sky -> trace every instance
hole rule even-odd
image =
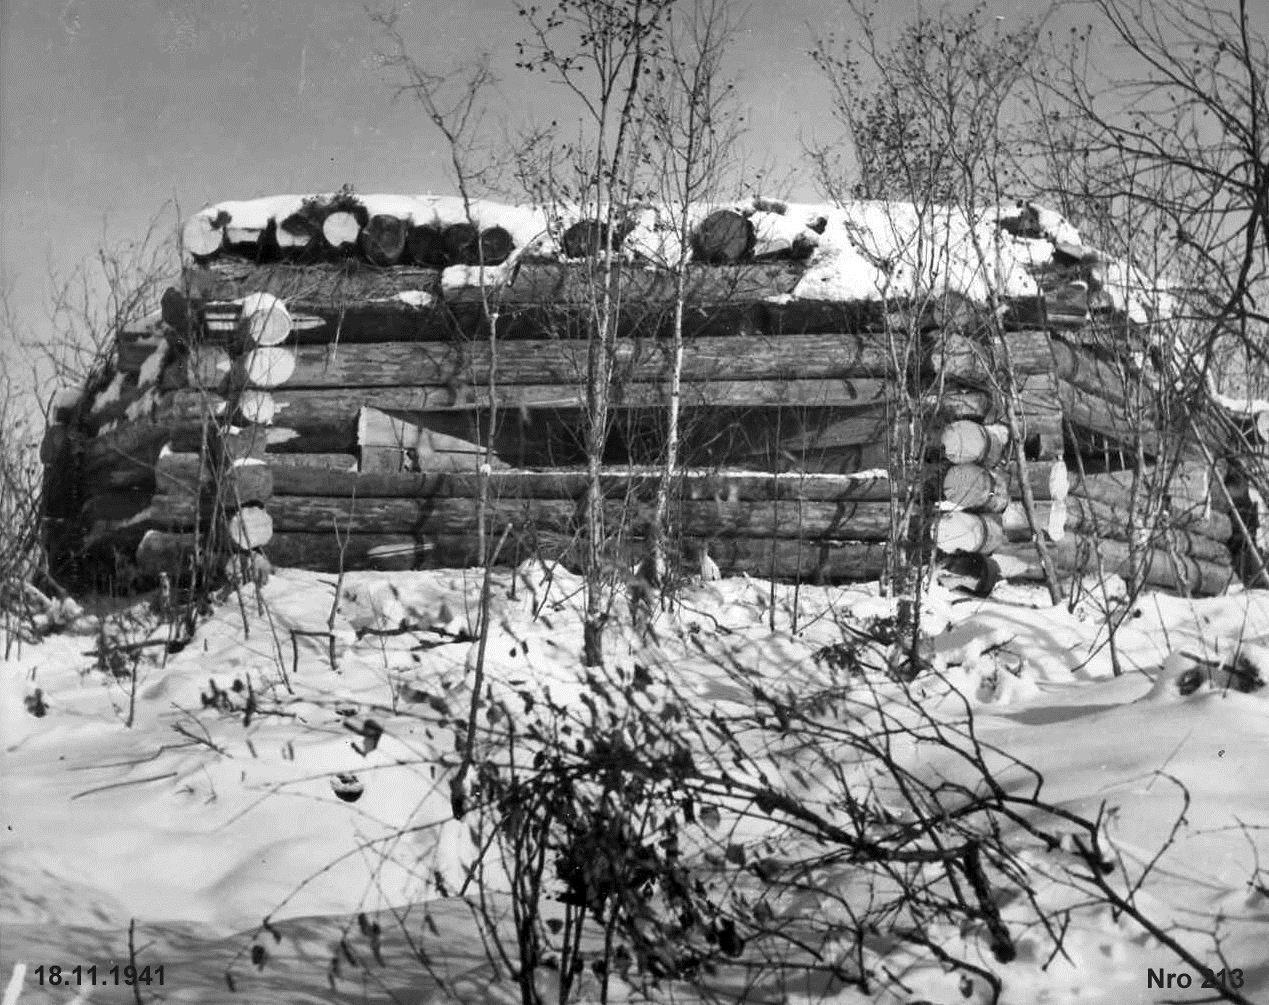
[[[375,56],[385,43],[360,3],[349,0],[0,0],[0,287],[27,331],[37,331],[44,314],[50,275],[66,275],[103,245],[139,239],[154,220],[161,235],[173,233],[178,219],[211,202],[286,192],[330,191],[348,182],[361,192],[450,192],[441,146],[415,104],[393,100],[394,81]],[[833,135],[824,88],[807,53],[813,38],[841,21],[839,0],[755,0],[743,13],[730,59],[756,160],[771,161],[792,183],[791,196],[812,197],[811,178],[799,165],[803,137]],[[417,62],[443,70],[488,51],[501,81],[495,112],[512,124],[558,115],[564,106],[559,90],[514,68],[514,42],[524,34],[513,0],[471,0],[467,3],[401,0],[399,25]],[[1002,0],[994,6],[1012,21],[1035,11],[1032,0]],[[913,13],[923,0],[885,9],[895,18]]]

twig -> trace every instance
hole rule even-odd
[[[75,794],[69,797],[73,800],[101,792],[134,785],[139,785],[175,777],[179,774],[176,770],[161,774],[138,779],[133,779],[109,784],[89,789]]]

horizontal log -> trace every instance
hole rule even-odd
[[[606,287],[617,303],[669,311],[677,297],[677,278],[673,270],[619,264],[607,277],[602,262],[591,260],[576,264],[532,263],[484,271],[485,290],[481,289],[475,269],[470,274],[473,280],[464,286],[446,286],[441,295],[447,304],[478,303],[492,293],[500,307],[519,305],[591,305],[598,302]],[[800,279],[805,267],[789,262],[694,267],[689,270],[685,301],[695,304],[711,304],[762,300],[791,293]]]
[[[187,294],[175,293],[169,313],[187,315],[203,302],[236,300],[253,291],[267,291],[284,299],[293,317],[292,341],[301,344],[341,344],[450,339],[459,333],[484,335],[485,323],[479,287],[451,290],[448,300],[442,303],[438,270],[430,269],[371,269],[352,260],[303,266],[285,263],[259,265],[217,258],[206,266],[187,269],[184,276]],[[684,314],[684,332],[689,336],[750,334],[855,333],[884,331],[882,304],[874,302],[771,301],[766,298],[797,281],[801,268],[787,263],[693,268],[693,284]],[[532,298],[502,296],[498,301],[500,338],[541,338],[545,332],[583,336],[588,326],[589,274],[585,265],[521,266],[521,275],[545,268],[546,278],[517,280],[519,285],[537,289]],[[622,273],[618,332],[648,336],[672,331],[674,288],[673,273],[629,268]],[[555,293],[560,284],[585,293],[562,298]],[[561,278],[560,271],[572,269],[572,277]],[[187,304],[182,311],[174,300]]]
[[[1200,511],[1171,512],[1166,509],[1147,511],[1144,502],[1130,518],[1127,507],[1120,507],[1072,495],[1069,501],[1068,529],[1082,534],[1126,541],[1134,534],[1164,540],[1168,534],[1182,535],[1184,539],[1203,538],[1211,545],[1182,545],[1181,550],[1185,553],[1213,552],[1226,557],[1228,543],[1234,535],[1234,524],[1227,514],[1217,511],[1205,514]]]
[[[183,294],[195,302],[238,300],[253,292],[267,292],[285,301],[289,310],[307,310],[388,301],[402,294],[425,294],[432,299],[439,297],[440,269],[398,267],[388,270],[373,268],[353,260],[305,264],[277,263],[257,264],[227,259],[218,259],[200,266],[188,268],[183,273]]]
[[[1167,496],[1170,510],[1175,514],[1185,513],[1204,514],[1208,510],[1226,511],[1229,505],[1218,483],[1224,475],[1212,471],[1205,462],[1180,462],[1162,467],[1148,466],[1135,476],[1137,498],[1143,501],[1161,493]],[[1133,498],[1134,474],[1132,470],[1072,475],[1071,493],[1126,510]]]
[[[1143,389],[1141,372],[1122,358],[1117,363],[1101,358],[1090,351],[1056,337],[1052,342],[1052,353],[1057,377],[1078,389],[1122,406],[1139,395],[1139,389]]]
[[[196,497],[218,490],[223,496],[225,508],[233,508],[244,504],[266,502],[275,491],[274,469],[262,459],[253,459],[218,467],[212,459],[198,454],[168,452],[159,457],[155,467],[155,484],[157,494]]]
[[[685,500],[675,503],[669,519],[682,535],[705,539],[720,537],[773,537],[809,540],[830,538],[883,541],[891,537],[891,506],[883,502],[835,502],[787,500],[751,504],[721,500]],[[275,495],[268,505],[273,527],[279,531],[339,530],[343,532],[394,534],[474,534],[477,529],[477,510],[471,498],[437,497],[422,499],[374,497],[344,498]],[[581,503],[574,499],[496,498],[491,501],[489,514],[492,526],[574,533],[581,526]],[[193,529],[200,521],[200,500],[191,495],[155,495],[147,524],[169,530]],[[612,498],[605,502],[605,518],[610,528],[625,527],[629,533],[642,534],[652,521],[652,503]]]
[[[262,346],[234,356],[219,347],[205,346],[195,351],[189,358],[187,366],[189,387],[223,393],[243,388],[268,390],[296,383],[293,379],[297,363],[295,350],[281,346]]]
[[[896,427],[891,404],[886,403],[867,409],[850,410],[840,409],[790,409],[783,415],[769,415],[764,412],[740,412],[730,420],[734,426],[746,428],[755,446],[750,452],[734,447],[727,451],[726,458],[739,463],[747,457],[756,462],[769,454],[774,447],[796,464],[809,462],[825,453],[855,446],[869,445],[878,449],[881,467],[888,463],[889,434],[893,429],[902,437],[908,432],[905,427]],[[989,394],[971,391],[958,391],[924,397],[919,403],[931,427],[942,421],[957,421],[966,416],[974,416],[975,424],[991,412],[992,404]],[[692,438],[689,425],[687,440]]]
[[[1034,373],[1015,374],[1012,383],[1014,398],[1017,409],[1022,415],[1041,414],[1049,413],[1056,414],[1060,412],[1061,405],[1057,392],[1061,382],[1052,371]]]
[[[177,534],[156,530],[146,531],[137,546],[135,556],[136,563],[141,572],[153,576],[167,574],[175,580],[183,578],[193,566],[197,555],[206,542],[197,542],[192,534]]]
[[[162,452],[163,444],[158,442],[145,456],[112,456],[106,466],[95,469],[90,479],[104,490],[134,488],[153,493],[160,475],[164,474],[178,487],[164,489],[171,493],[191,490],[200,467],[197,452]],[[292,470],[301,469],[312,473],[308,476],[317,482],[324,480],[328,473],[356,474],[358,458],[352,453],[267,453],[262,449],[247,451],[247,455],[268,460],[269,471],[286,479]]]
[[[708,336],[687,341],[681,378],[686,381],[809,378],[880,377],[894,372],[883,338],[866,335],[816,334],[783,336]],[[386,387],[402,385],[485,385],[490,377],[492,354],[487,340],[427,343],[407,342],[300,346],[295,352],[293,370],[265,387],[283,384],[291,388]],[[520,341],[497,352],[497,382],[504,385],[571,383],[585,380],[589,344],[583,339],[540,339]],[[613,348],[616,379],[639,382],[668,378],[673,360],[673,344],[656,339],[620,339]],[[229,370],[229,359],[222,350],[207,346],[191,356],[191,370],[198,382],[194,386],[217,387]]]
[[[855,443],[813,442],[806,437],[835,423],[878,414],[867,409],[771,406],[748,408],[721,408],[687,404],[682,411],[681,462],[690,466],[740,467],[764,471],[795,470],[848,473],[885,467],[889,460],[884,439],[875,437],[875,423],[850,422]],[[563,467],[584,464],[583,417],[578,409],[501,408],[493,444],[498,458],[515,467]],[[297,413],[279,409],[273,425],[259,434],[271,452],[281,454],[352,452],[358,449],[358,413],[315,407],[311,401]],[[662,453],[665,433],[664,414],[660,409],[614,408],[604,463],[653,464]],[[447,411],[390,411],[393,419],[438,436],[477,444],[487,435],[488,411],[451,409]],[[198,451],[204,435],[201,421],[180,417],[168,419],[164,427],[175,450]],[[795,437],[803,438],[793,450],[787,444]]]
[[[102,489],[85,493],[81,516],[83,523],[87,526],[97,523],[123,523],[133,520],[148,510],[153,500],[153,493],[144,490],[134,489]]]
[[[488,409],[492,400],[502,409],[579,409],[584,403],[585,389],[579,385],[561,384],[498,386],[491,397],[488,387],[477,385],[455,388],[440,386],[387,386],[368,392],[354,388],[283,389],[274,393],[278,425],[298,428],[356,421],[362,405],[372,404],[380,410],[439,412]],[[774,405],[789,407],[875,407],[887,400],[887,381],[872,378],[842,379],[737,380],[684,383],[682,390],[683,407],[740,407]],[[662,383],[634,382],[612,388],[614,408],[645,408],[665,406],[668,392]],[[207,414],[209,396],[189,390],[175,392],[166,400],[166,420],[176,422],[196,421]],[[214,414],[226,414],[225,402],[212,400]]]
[[[137,422],[123,424],[89,438],[84,445],[84,475],[88,480],[107,479],[116,486],[130,484],[139,476],[152,475],[154,463],[169,435],[165,424]]]
[[[1139,441],[1147,454],[1153,454],[1166,447],[1156,411],[1151,403],[1144,403],[1140,408],[1123,405],[1099,396],[1066,381],[1057,381],[1057,397],[1067,422],[1128,446],[1135,446]]]
[[[989,339],[976,339],[956,331],[946,330],[931,334],[925,355],[931,376],[941,374],[947,378],[972,387],[997,388],[1001,385],[1000,374],[1005,368],[1006,347],[1013,374],[1034,374],[1051,372],[1054,366],[1054,358],[1050,348],[1051,339],[1047,331],[1039,330],[1010,332],[1003,336]]]
[[[1221,563],[1183,556],[1173,556],[1156,549],[1147,549],[1140,553],[1139,565],[1145,585],[1181,593],[1203,596],[1212,596],[1222,594],[1234,578],[1230,563]],[[1123,542],[1104,540],[1097,542],[1084,536],[1068,535],[1064,540],[1050,544],[1049,553],[1061,578],[1067,579],[1095,575],[1098,570],[1098,552],[1104,574],[1130,579],[1134,566],[1129,546]],[[995,556],[1007,578],[1042,582],[1045,578],[1032,545],[1010,542],[1001,547]]]
[[[774,499],[831,502],[887,502],[892,488],[885,474],[863,477],[832,474],[767,474],[747,472],[680,471],[674,480],[674,496],[692,500],[717,500],[725,503],[768,502]],[[306,455],[268,455],[275,494],[343,498],[458,498],[475,499],[481,490],[479,474],[366,473],[298,463],[314,459]],[[588,490],[588,474],[581,470],[541,471],[508,470],[491,472],[488,491],[496,499],[582,499]],[[651,499],[661,480],[659,470],[619,467],[601,471],[601,485],[606,497]],[[177,491],[189,491],[202,469],[197,454],[168,453],[159,459],[158,473],[180,487]],[[355,463],[352,457],[333,455]]]
[[[885,569],[888,547],[878,542],[760,540],[735,538],[708,542],[686,539],[676,549],[680,567],[689,575],[696,569],[702,544],[723,575],[747,575],[780,581],[841,582],[876,579]],[[478,541],[473,535],[445,535],[425,536],[352,533],[338,538],[332,533],[276,532],[265,550],[274,566],[303,568],[324,572],[364,569],[394,570],[472,566],[478,562]],[[498,557],[498,565],[513,566],[533,556],[544,561],[559,561],[576,569],[580,552],[576,538],[550,533],[526,537],[509,535]],[[192,553],[193,535],[159,533],[150,544],[153,552],[174,556],[168,561],[179,570],[181,557]],[[631,538],[615,560],[630,569],[643,547],[643,542]]]

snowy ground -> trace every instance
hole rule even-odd
[[[292,629],[325,630],[335,591],[333,577],[283,570],[263,590],[264,607],[225,602],[179,654],[143,649],[131,729],[126,682],[96,668],[92,632],[60,634],[12,653],[0,676],[4,834],[0,854],[0,985],[9,984],[4,1004],[137,1002],[131,987],[39,987],[35,967],[96,965],[99,983],[128,958],[128,928],[134,920],[135,961],[153,972],[140,1002],[251,1002],[518,1001],[512,984],[493,982],[468,906],[437,887],[458,887],[474,849],[467,827],[450,819],[448,790],[436,766],[453,745],[420,715],[446,694],[458,703],[474,643],[457,640],[480,592],[474,572],[347,575],[335,626],[338,672],[330,668],[323,639],[304,638],[294,663]],[[1107,813],[1107,835],[1134,877],[1176,833],[1138,895],[1139,904],[1213,969],[1220,969],[1214,932],[1228,967],[1240,969],[1246,999],[1269,1001],[1269,871],[1269,854],[1257,859],[1269,821],[1269,687],[1243,694],[1207,677],[1191,692],[1193,657],[1226,658],[1243,642],[1269,635],[1269,593],[1249,592],[1200,602],[1147,594],[1118,636],[1122,675],[1115,677],[1095,603],[1053,609],[1040,591],[1005,585],[988,602],[939,588],[929,602],[936,671],[920,689],[932,707],[955,709],[954,686],[973,708],[980,737],[1044,773],[1046,799],[1079,814]],[[702,703],[735,701],[719,668],[742,665],[784,686],[820,673],[812,653],[841,639],[841,620],[886,609],[874,589],[802,588],[793,632],[791,587],[777,587],[774,631],[769,583],[738,579],[687,587],[677,609],[660,617],[656,650],[635,652],[629,634],[614,633],[613,664],[637,658],[669,666]],[[1148,972],[1187,973],[1189,968],[1133,922],[1095,906],[1075,912],[1061,955],[1050,961],[1039,936],[1021,934],[1018,959],[1002,968],[1005,1003],[1212,1001],[1196,973],[1189,988],[1149,989]],[[497,581],[488,673],[497,687],[532,680],[563,695],[576,688],[581,637],[574,580],[561,573],[548,588],[528,572]],[[883,963],[903,973],[908,993],[872,1000],[849,991],[762,992],[761,1001],[964,1001],[956,979],[898,949]],[[338,800],[331,785],[338,773],[356,773],[365,791],[355,803]],[[384,728],[379,744],[363,755],[354,731],[370,715]],[[1064,892],[1040,862],[1033,881],[1046,903],[1058,904]],[[425,974],[400,932],[422,937],[440,977]],[[951,933],[964,952],[990,962],[975,933]],[[364,929],[377,919],[383,932],[378,961]],[[327,975],[342,938],[348,943],[339,980]],[[121,633],[136,642],[151,629],[144,619]],[[248,685],[261,709],[243,725]],[[203,704],[219,688],[233,712]],[[252,966],[253,945],[269,954],[262,967]],[[292,677],[293,695],[281,685],[280,666]],[[37,687],[47,708],[33,715]]]

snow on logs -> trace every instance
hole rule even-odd
[[[481,202],[465,205],[461,200],[402,196],[363,196],[342,192],[334,195],[301,197],[291,196],[218,204],[188,218],[182,229],[183,248],[197,260],[206,261],[224,252],[256,260],[291,259],[307,261],[356,255],[379,268],[405,263],[440,268],[452,265],[498,265],[523,249],[555,250],[572,259],[595,257],[606,250],[621,251],[633,233],[626,252],[665,266],[678,256],[677,225],[663,212],[638,208],[615,211],[610,235],[606,222],[584,216],[571,222],[551,220],[542,212]],[[717,209],[696,220],[690,231],[693,259],[704,264],[728,264],[775,259],[804,260],[812,254],[827,223],[827,217],[804,218],[781,203],[755,199],[752,203]]]

